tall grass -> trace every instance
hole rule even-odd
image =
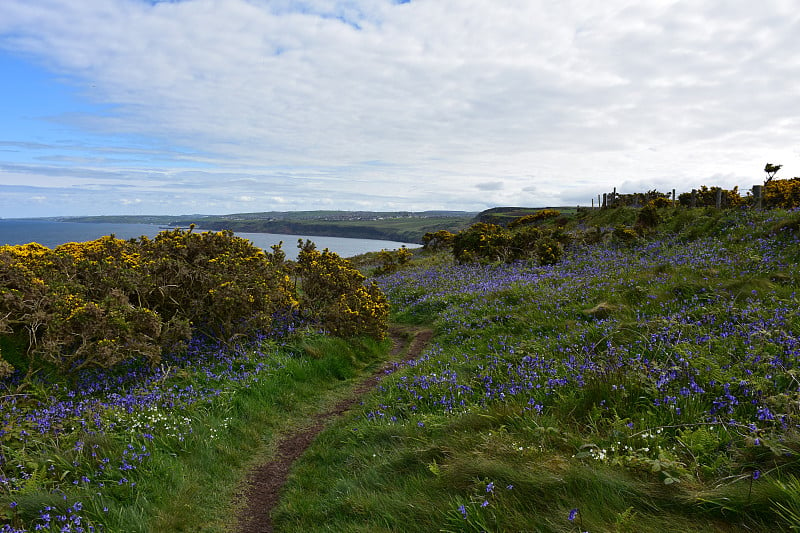
[[[611,241],[588,247],[574,247],[563,262],[554,266],[473,264],[468,266],[437,261],[381,278],[398,319],[414,323],[429,321],[437,327],[437,340],[422,356],[386,378],[360,411],[325,432],[297,466],[275,518],[280,531],[717,531],[788,530],[798,527],[797,478],[800,474],[800,409],[796,406],[800,385],[799,236],[783,219],[795,214],[664,210],[664,223],[649,240],[622,246]],[[613,213],[601,212],[599,224],[615,223]]]
[[[7,522],[6,530],[158,532],[183,531],[224,531],[232,526],[232,510],[238,506],[239,484],[248,467],[268,458],[276,438],[303,425],[311,414],[321,410],[349,391],[356,377],[385,356],[388,344],[367,340],[349,342],[322,336],[312,336],[281,346],[269,341],[232,351],[207,348],[205,358],[194,354],[192,363],[177,360],[143,375],[143,369],[130,369],[136,375],[86,376],[86,388],[74,390],[57,383],[4,398],[2,443],[3,475],[0,497],[0,522]]]

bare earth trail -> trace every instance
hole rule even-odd
[[[285,483],[294,461],[298,459],[331,420],[340,416],[359,403],[363,395],[373,389],[388,370],[392,368],[396,363],[417,358],[433,335],[430,329],[392,329],[390,333],[393,345],[389,361],[354,387],[350,394],[328,410],[317,414],[312,417],[308,426],[281,439],[277,444],[276,451],[270,461],[251,470],[245,482],[243,498],[246,503],[238,517],[236,531],[240,533],[268,533],[273,532],[271,517],[272,510],[278,502],[281,489]]]

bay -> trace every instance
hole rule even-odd
[[[103,236],[112,234],[121,239],[137,238],[143,235],[153,237],[166,228],[161,226],[145,224],[103,223],[88,223],[66,222],[36,219],[0,219],[0,245],[7,244],[14,245],[35,242],[50,248],[69,242],[82,242],[96,239]],[[317,236],[309,236],[242,232],[235,235],[249,240],[256,246],[269,252],[272,245],[284,242],[282,247],[288,259],[295,259],[298,251],[296,245],[298,239],[313,241],[320,250],[326,248],[342,257],[350,257],[368,252],[397,249],[403,246],[414,249],[418,244],[381,240]],[[193,230],[201,233],[202,228]]]

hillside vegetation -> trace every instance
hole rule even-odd
[[[302,243],[297,261],[287,261],[279,245],[267,253],[227,231],[195,233],[193,228],[125,241],[109,236],[83,243],[68,243],[52,249],[34,243],[17,246],[0,246],[0,525],[1,531],[195,531],[221,516],[246,466],[280,435],[344,391],[368,364],[385,356],[388,306],[383,293],[345,260],[328,251],[317,251],[311,242]]]
[[[395,321],[436,326],[435,344],[417,360],[395,369],[357,411],[321,436],[297,466],[275,520],[282,531],[678,531],[790,531],[800,527],[800,318],[797,290],[800,274],[800,212],[661,207],[642,217],[642,209],[622,208],[585,211],[562,222],[554,216],[534,222],[542,233],[554,228],[571,236],[559,261],[485,259],[458,263],[449,249],[424,252],[398,271],[377,278],[391,302]]]
[[[279,212],[245,213],[225,215],[184,215],[177,217],[131,216],[74,217],[67,219],[74,222],[109,223],[146,223],[185,227],[192,223],[205,230],[229,230],[237,232],[267,233],[340,237],[385,240],[413,243],[422,243],[423,234],[440,230],[459,231],[471,223],[475,213],[455,211],[396,212],[328,211],[299,211],[295,212]]]
[[[529,210],[499,224],[484,220],[455,233],[445,230],[427,232],[424,250],[383,251],[348,261],[305,243],[297,262],[286,261],[278,247],[267,254],[228,233],[165,232],[155,239],[120,241],[111,237],[50,249],[35,245],[0,248],[0,384],[0,523],[3,531],[232,531],[231,512],[240,506],[238,484],[248,467],[269,458],[280,439],[328,408],[388,357],[387,318],[399,323],[434,326],[437,335],[418,359],[394,366],[361,406],[323,432],[296,466],[272,519],[277,531],[632,531],[789,531],[800,527],[800,315],[797,292],[800,275],[800,211],[673,206],[664,204],[568,212],[551,209]]]

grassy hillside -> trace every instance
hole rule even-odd
[[[541,208],[519,207],[498,207],[485,210],[478,214],[476,219],[482,222],[492,223],[502,225],[506,225],[513,220],[527,215],[531,215],[544,209],[559,211],[562,215],[575,215],[578,209],[574,206],[570,207],[553,207]]]
[[[192,223],[203,229],[214,230],[228,229],[237,232],[271,233],[344,237],[386,240],[414,243],[421,243],[424,233],[441,230],[458,231],[469,225],[473,220],[475,213],[456,211],[394,212],[341,211],[294,211],[284,212],[241,213],[226,215],[137,216],[108,216],[72,217],[63,220],[92,223],[144,223],[186,227]]]
[[[800,527],[800,304],[800,212],[662,208],[654,225],[633,230],[642,211],[622,208],[581,212],[535,223],[559,227],[573,236],[561,263],[544,267],[532,262],[455,264],[448,252],[418,252],[409,267],[377,279],[390,299],[395,322],[432,325],[438,333],[429,347],[417,360],[395,366],[362,404],[323,433],[295,468],[273,520],[277,531],[551,531],[556,532],[789,531]],[[232,531],[231,511],[240,505],[237,484],[248,467],[271,455],[277,441],[351,393],[355,381],[387,360],[388,342],[334,339],[307,327],[289,333],[236,347],[193,342],[187,353],[165,354],[157,367],[132,363],[112,370],[95,369],[56,382],[44,368],[29,376],[8,376],[0,403],[0,520],[8,531],[189,531]],[[0,349],[8,360],[23,356],[13,338],[0,335]]]
[[[359,238],[385,240],[413,243],[422,243],[422,238],[425,233],[443,229],[453,232],[458,231],[468,226],[472,221],[472,216],[460,216],[440,217],[413,217],[377,218],[373,220],[278,220],[274,221],[260,220],[223,220],[198,222],[206,229],[228,229],[238,232],[255,232]]]
[[[380,278],[399,321],[434,325],[439,335],[423,357],[391,373],[361,408],[323,434],[296,468],[275,521],[280,531],[656,531],[789,531],[800,527],[800,412],[800,318],[797,290],[800,279],[800,213],[698,210],[661,210],[662,221],[647,238],[624,243],[614,239],[612,227],[635,222],[637,210],[588,211],[570,220],[571,230],[599,233],[599,244],[573,246],[560,264],[542,267],[525,263],[455,265],[446,253],[421,256],[414,267]]]

